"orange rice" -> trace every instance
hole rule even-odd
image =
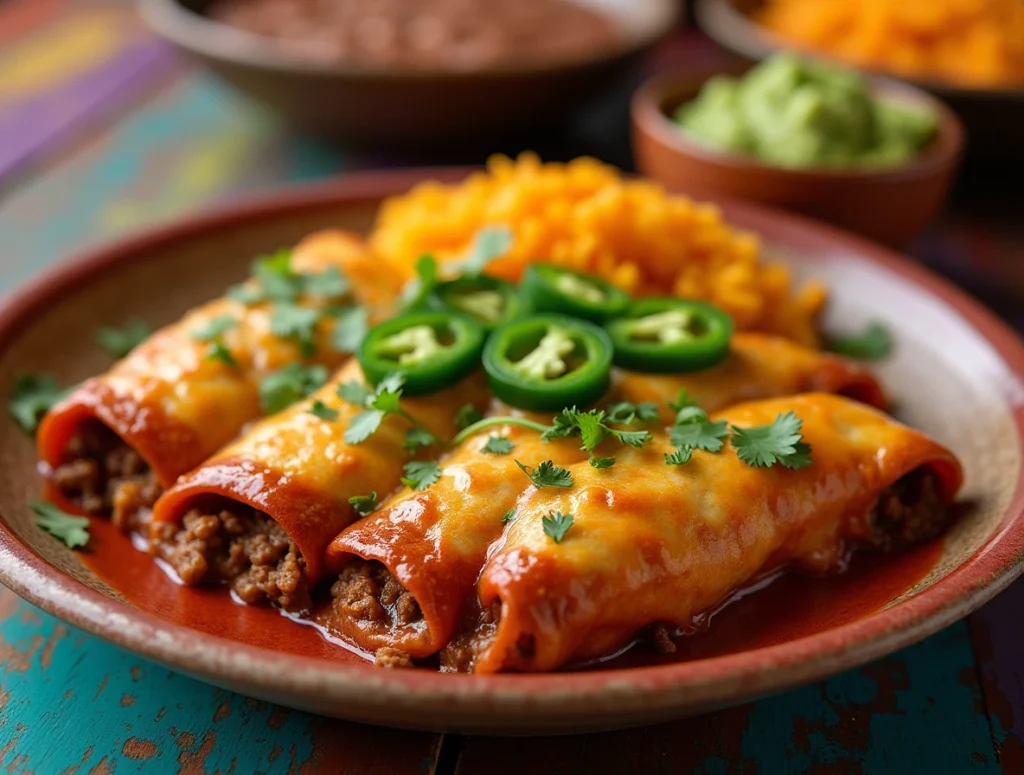
[[[592,272],[637,295],[667,294],[707,300],[730,313],[739,329],[778,333],[812,346],[818,343],[816,320],[826,300],[825,290],[815,283],[796,290],[785,267],[763,261],[757,235],[730,228],[715,205],[695,203],[685,197],[668,195],[658,184],[626,178],[616,169],[591,158],[579,158],[567,164],[541,162],[535,154],[526,153],[514,161],[501,155],[489,159],[486,172],[475,173],[457,186],[428,182],[383,203],[371,241],[374,251],[392,263],[410,270],[419,256],[429,252],[443,262],[463,257],[480,227],[506,224],[514,234],[510,250],[488,267],[488,273],[516,282],[529,262],[543,261]]]
[[[824,52],[844,60],[909,76],[936,79],[973,86],[1024,87],[1024,2],[1020,0],[769,0],[757,16],[760,23],[789,42],[803,48]]]

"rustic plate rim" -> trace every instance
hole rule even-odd
[[[521,726],[526,713],[534,727],[573,728],[574,717],[602,717],[607,728],[636,715],[667,718],[702,705],[721,704],[806,683],[864,663],[919,640],[975,610],[1020,575],[1024,558],[1024,476],[1021,471],[1000,525],[968,559],[929,588],[889,608],[840,627],[781,644],[719,657],[669,665],[536,675],[456,676],[423,671],[377,671],[358,666],[328,665],[315,658],[283,654],[187,629],[108,597],[52,566],[13,533],[0,513],[0,582],[47,612],[123,648],[193,676],[263,696],[284,697],[355,719],[430,729],[452,728],[445,716],[476,710],[485,712],[478,727]],[[162,225],[85,252],[59,264],[5,296],[0,315],[0,352],[5,352],[34,318],[59,302],[60,291],[130,261],[145,260],[145,254],[162,245],[192,238],[255,218],[372,203],[426,179],[457,181],[476,168],[442,167],[355,173],[327,183],[294,185]],[[757,205],[720,200],[724,213],[769,220],[813,243],[828,244],[893,273],[954,309],[993,349],[1018,382],[1016,395],[1005,395],[1021,447],[1024,442],[1024,342],[991,311],[934,273],[866,240],[809,219]]]

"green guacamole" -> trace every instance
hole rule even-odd
[[[740,78],[717,76],[709,80],[695,99],[681,106],[674,115],[677,123],[691,139],[718,150],[750,156],[768,164],[787,167],[857,167],[898,165],[916,157],[934,138],[939,120],[932,109],[872,96],[865,79],[855,72],[809,61],[784,53],[765,61]]]

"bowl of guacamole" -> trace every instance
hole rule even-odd
[[[868,76],[786,52],[752,67],[721,72],[689,67],[666,71],[645,82],[633,96],[631,114],[634,155],[638,171],[668,188],[712,200],[725,197],[752,200],[824,220],[892,246],[902,247],[941,210],[955,177],[964,146],[964,131],[958,116],[941,101],[917,87],[888,78]]]
[[[697,96],[676,108],[673,119],[688,139],[717,151],[745,156],[767,165],[791,168],[859,168],[902,165],[918,157],[930,146],[938,134],[939,116],[931,107],[875,93],[866,77],[848,69],[816,62],[785,52],[767,59],[741,76],[717,75],[706,81]]]

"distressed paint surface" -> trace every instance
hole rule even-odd
[[[440,738],[436,735],[403,733],[400,746],[394,746],[395,732],[330,720],[287,709],[214,688],[163,669],[66,626],[0,588],[0,770],[8,772],[59,773],[125,773],[145,770],[188,773],[314,773],[430,773]]]
[[[892,657],[813,686],[702,718],[638,730],[554,739],[516,740],[446,738],[439,754],[440,737],[369,728],[324,719],[256,702],[166,671],[64,625],[0,589],[0,771],[40,773],[181,772],[187,773],[272,772],[428,773],[472,775],[535,770],[572,773],[692,772],[710,775],[731,772],[968,772],[1024,772],[1024,640],[1017,611],[1024,598],[1020,583],[978,615]],[[354,157],[312,139],[297,137],[257,107],[199,73],[189,72],[144,97],[129,116],[100,131],[83,123],[75,148],[0,197],[0,231],[5,249],[0,268],[0,293],[79,248],[271,183],[320,177],[357,167],[394,163],[394,159]],[[981,288],[1024,288],[1024,278],[1011,259],[1024,257],[1024,234],[986,213],[971,213],[923,237],[914,248],[916,256],[961,280],[985,278]],[[68,0],[10,0],[0,14],[0,37],[53,22]],[[712,49],[684,40],[662,54],[662,63],[715,56]],[[56,61],[36,72],[66,75],[74,69]],[[38,95],[40,89],[64,82],[56,76],[18,94]],[[0,94],[14,95],[16,80],[5,81],[0,67]],[[1019,307],[1012,299],[996,306],[1012,316]],[[604,153],[615,160],[624,155],[623,146]],[[77,51],[82,59],[91,51],[83,44]]]

